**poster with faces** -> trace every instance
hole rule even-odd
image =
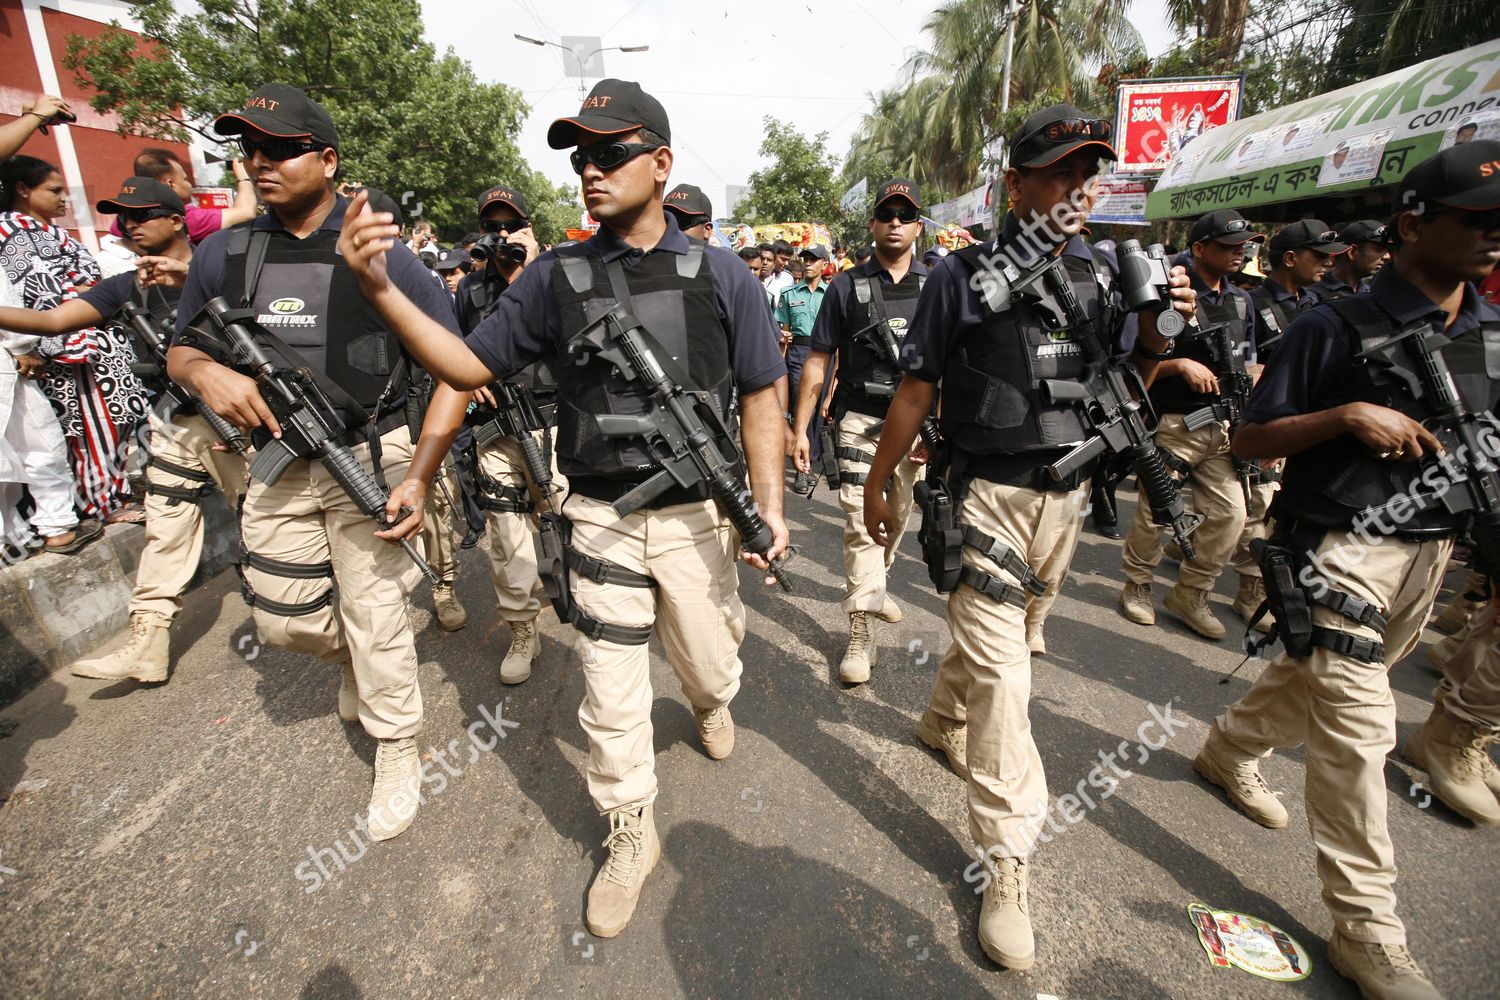
[[[1278,137],[1274,139],[1268,153],[1268,158],[1275,161],[1293,161],[1305,158],[1312,153],[1324,135],[1326,129],[1336,116],[1338,111],[1328,111],[1316,116],[1288,123],[1280,127]]]
[[[1394,134],[1395,129],[1383,129],[1372,132],[1340,139],[1324,158],[1318,181],[1319,188],[1373,179],[1377,176],[1385,145]]]
[[[1483,113],[1457,119],[1445,132],[1439,149],[1446,149],[1456,145],[1479,140],[1500,140],[1500,113]]]

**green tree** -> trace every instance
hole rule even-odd
[[[1500,5],[1490,0],[1431,0],[1425,4],[1407,0],[1365,0],[1359,3],[1343,0],[1350,17],[1327,61],[1326,89],[1335,89],[1442,55],[1500,35]]]
[[[810,140],[790,126],[780,123],[768,116],[763,119],[765,136],[759,150],[760,155],[771,159],[771,165],[752,174],[749,179],[750,191],[738,213],[750,224],[802,221],[832,222],[839,216],[838,200],[842,190],[836,178],[838,160],[827,151],[828,133],[820,133]]]
[[[204,0],[180,13],[172,0],[134,0],[133,12],[143,25],[143,43],[115,24],[96,38],[70,37],[65,63],[93,93],[92,107],[119,115],[122,132],[183,139],[190,130],[220,142],[209,126],[215,115],[240,105],[255,88],[270,81],[300,86],[327,108],[341,134],[341,178],[382,188],[403,204],[409,219],[419,215],[444,230],[470,228],[475,194],[501,179],[518,184],[529,175],[514,140],[528,109],[516,89],[479,82],[468,63],[449,52],[441,56],[424,40],[419,0]]]
[[[555,244],[564,240],[568,228],[580,228],[582,209],[575,186],[554,185],[542,171],[530,170],[525,177],[517,180],[516,185],[526,197],[536,238],[541,243]]]

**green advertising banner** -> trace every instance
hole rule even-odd
[[[1477,138],[1500,139],[1500,39],[1496,39],[1351,86],[1209,130],[1178,151],[1147,200],[1146,217],[1151,220],[1196,216],[1219,208],[1247,209],[1255,206],[1371,189],[1395,183],[1423,159],[1448,146]]]

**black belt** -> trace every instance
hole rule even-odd
[[[1066,449],[1041,451],[1022,455],[970,455],[963,469],[963,478],[982,480],[1000,485],[1023,487],[1042,492],[1072,492],[1091,478],[1095,462],[1087,462],[1065,480],[1059,483],[1049,475],[1045,468],[1066,454]]]
[[[891,399],[876,401],[871,400],[867,397],[850,392],[845,394],[842,404],[845,412],[853,412],[876,418],[883,418],[887,417]]]
[[[644,480],[618,480],[601,477],[579,476],[568,475],[569,492],[594,500],[611,504],[639,486]],[[707,486],[703,483],[687,488],[672,486],[643,507],[650,509],[659,509],[684,504],[701,503],[710,497]]]

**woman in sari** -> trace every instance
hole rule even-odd
[[[65,335],[42,338],[36,352],[46,361],[42,383],[66,437],[77,488],[77,506],[85,516],[105,518],[123,507],[130,493],[124,461],[131,432],[146,419],[148,405],[144,389],[131,370],[132,350],[122,331],[90,327]],[[67,212],[67,193],[59,170],[47,162],[28,156],[14,156],[0,165],[0,266],[28,309],[49,310],[74,297],[99,279],[99,267],[88,251],[53,222]]]

